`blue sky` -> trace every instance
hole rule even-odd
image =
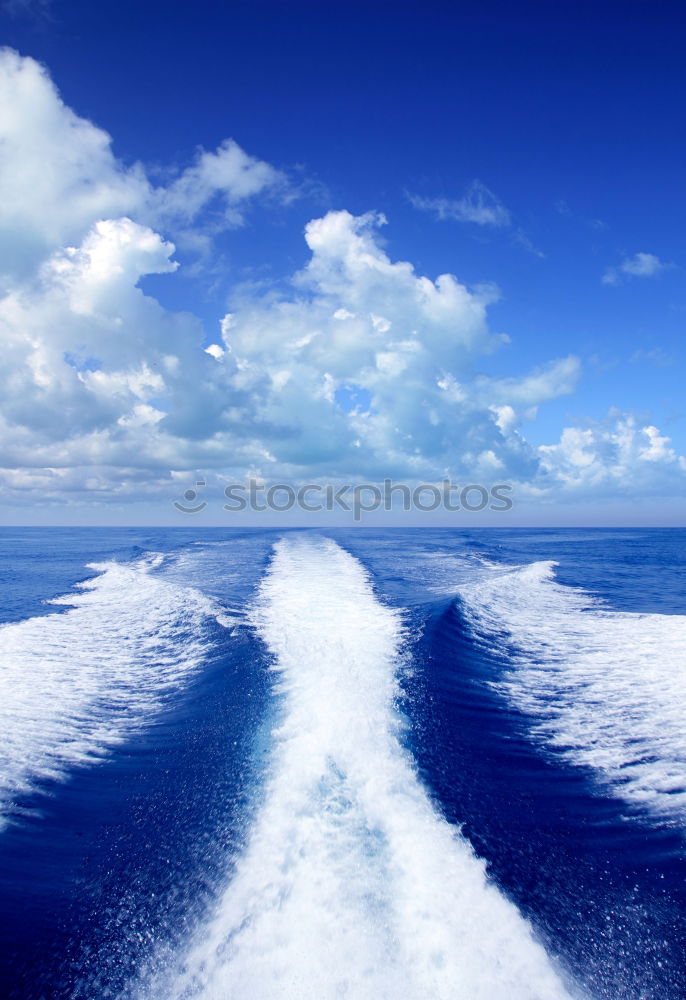
[[[200,476],[216,488],[249,475],[286,482],[400,479],[512,482],[523,521],[546,523],[681,523],[686,467],[686,415],[684,409],[684,124],[686,15],[677,3],[492,4],[287,3],[30,2],[5,0],[0,18],[6,112],[2,116],[0,247],[7,372],[2,387],[2,502],[8,521],[171,521],[170,500]]]

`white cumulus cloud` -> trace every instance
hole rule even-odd
[[[629,495],[673,494],[686,484],[686,459],[675,451],[669,438],[661,433],[655,426],[638,421],[633,415],[612,411],[605,421],[590,423],[586,426],[565,428],[558,444],[541,447],[542,471],[548,474],[567,491],[577,495]]]
[[[213,228],[232,227],[242,222],[241,206],[264,191],[288,192],[286,177],[268,164],[246,154],[234,141],[227,140],[214,152],[199,150],[193,163],[183,171],[175,171],[166,185],[154,186],[141,164],[125,165],[113,155],[110,135],[87,120],[80,117],[63,103],[44,66],[7,48],[0,50],[0,174],[3,182],[0,203],[0,281],[27,276],[45,254],[62,246],[79,243],[95,220],[128,216],[152,226],[161,225],[173,231],[195,220],[206,207],[217,201],[219,210],[213,219]]]

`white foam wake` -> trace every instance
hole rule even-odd
[[[394,705],[403,628],[398,614],[377,601],[361,564],[331,541],[291,537],[278,543],[271,566],[262,584],[253,621],[274,657],[283,705],[265,797],[246,850],[214,912],[173,971],[140,988],[138,996],[247,1000],[546,1000],[569,998],[542,946],[534,938],[527,922],[487,879],[483,863],[474,856],[467,842],[436,813],[398,739],[399,717]]]
[[[614,612],[585,592],[558,584],[554,576],[554,562],[541,562],[494,573],[460,590],[473,623],[488,644],[510,642],[512,667],[497,685],[517,707],[534,718],[533,730],[545,743],[560,750],[574,763],[592,767],[605,788],[629,803],[683,824],[686,815],[686,616]]]
[[[69,610],[0,626],[0,829],[17,810],[16,799],[39,788],[45,780],[61,780],[73,768],[99,759],[159,708],[166,695],[200,664],[207,639],[205,626],[216,610],[200,592],[170,584],[152,575],[157,561],[152,556],[133,564],[108,563],[90,566],[100,574],[79,586],[77,591],[50,603],[72,606]]]

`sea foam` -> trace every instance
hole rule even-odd
[[[79,585],[75,592],[53,600],[52,604],[69,606],[67,610],[0,626],[0,827],[24,811],[19,803],[29,794],[46,788],[46,783],[63,780],[74,768],[98,761],[158,710],[168,696],[201,663],[208,641],[207,626],[218,611],[199,591],[167,583],[153,574],[163,557],[151,554],[132,564],[105,563],[89,566],[99,575]]]
[[[291,536],[277,544],[251,619],[272,655],[281,712],[264,793],[247,846],[214,909],[172,968],[139,985],[137,996],[247,1000],[564,1000],[571,996],[527,921],[487,878],[484,863],[475,856],[467,841],[436,812],[402,744],[396,673],[402,661],[403,629],[400,615],[377,600],[362,565],[332,541]]]
[[[686,616],[615,612],[584,591],[559,584],[555,578],[555,562],[537,562],[527,566],[496,570],[493,563],[474,585],[460,586],[467,616],[482,642],[508,656],[509,667],[495,686],[530,718],[534,736],[578,765],[590,767],[605,790],[623,799],[626,803],[682,825],[686,817]]]

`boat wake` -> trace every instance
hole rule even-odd
[[[519,709],[531,718],[534,737],[565,755],[573,764],[591,767],[603,788],[633,806],[682,827],[686,818],[686,704],[682,696],[686,683],[686,616],[614,612],[584,591],[561,585],[555,580],[554,562],[537,562],[528,566],[488,572],[474,584],[460,587],[466,617],[480,642],[500,655],[504,650],[510,667],[494,685]]]
[[[488,879],[484,867],[465,839],[436,812],[401,741],[397,672],[403,659],[403,624],[399,614],[378,601],[361,564],[332,541],[292,536],[278,543],[252,614],[252,623],[272,655],[280,717],[273,735],[271,766],[253,828],[231,879],[187,949],[168,966],[140,980],[134,995],[141,998],[235,998],[239,1000],[335,1000],[568,1000],[573,994],[525,919]]]
[[[101,759],[152,717],[179,686],[201,664],[210,641],[208,626],[222,614],[200,591],[171,584],[153,574],[161,558],[150,555],[131,564],[107,563],[90,565],[99,575],[79,585],[75,592],[53,600],[51,604],[69,606],[67,610],[0,626],[0,728],[4,736],[0,748],[0,829],[10,821],[32,812],[22,801],[65,777],[72,769]]]

